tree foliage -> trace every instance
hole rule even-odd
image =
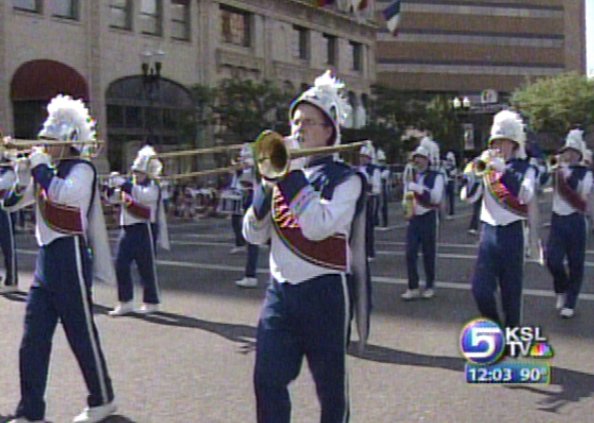
[[[551,77],[540,79],[534,82],[529,82],[514,92],[511,99],[512,105],[527,117],[531,129],[537,132],[548,132],[562,138],[571,128],[578,126],[585,128],[594,122],[594,80],[589,80],[584,76],[573,73],[566,73]]]

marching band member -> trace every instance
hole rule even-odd
[[[446,159],[444,163],[444,167],[446,174],[447,181],[446,190],[446,200],[448,204],[448,216],[445,218],[452,218],[455,213],[456,185],[456,180],[458,173],[455,154],[450,150],[446,155]]]
[[[14,224],[12,220],[12,214],[0,207],[0,244],[4,258],[5,268],[6,273],[4,279],[0,279],[0,294],[15,292],[18,288],[18,278],[17,259],[15,241]],[[17,178],[11,162],[5,155],[5,153],[0,153],[0,199],[4,197],[14,186]]]
[[[249,196],[249,191],[253,189],[253,162],[252,165],[240,168],[233,173],[231,182],[227,191],[237,195],[237,204],[243,206]],[[231,249],[230,254],[235,254],[244,249],[246,242],[242,234],[243,210],[247,210],[247,207],[237,207],[232,211],[231,218],[232,227],[235,239],[235,246]],[[239,161],[243,166],[249,160],[253,161],[250,144],[245,143],[239,153]]]
[[[86,148],[81,142],[95,140],[94,124],[81,100],[74,100],[68,96],[57,95],[48,105],[48,116],[38,138],[70,142],[69,146],[49,146],[46,153],[35,147],[28,159],[30,166],[24,168],[21,160],[17,166],[19,184],[5,199],[4,206],[11,211],[36,202],[36,238],[40,246],[34,278],[27,300],[24,329],[20,350],[21,400],[12,423],[41,422],[45,414],[45,394],[52,340],[58,321],[62,323],[67,339],[80,367],[89,393],[88,406],[73,422],[98,422],[115,412],[114,394],[93,317],[91,287],[93,277],[111,282],[115,279],[97,185],[95,168],[90,161],[80,158]],[[88,249],[93,251],[92,258]]]
[[[434,297],[434,290],[436,255],[437,211],[441,205],[444,188],[444,180],[436,170],[430,170],[430,153],[426,147],[420,145],[412,154],[413,160],[417,171],[413,180],[409,180],[405,187],[405,197],[408,195],[413,196],[412,214],[408,221],[406,237],[406,258],[408,277],[408,288],[400,297],[405,300],[410,300],[422,297],[428,299]],[[418,249],[422,247],[426,281],[426,285],[422,295],[419,288],[419,277],[417,267]]]
[[[132,177],[127,179],[122,178],[116,181],[122,200],[120,216],[120,225],[122,229],[119,242],[116,263],[116,270],[118,290],[118,305],[108,314],[112,316],[119,316],[128,314],[134,311],[133,294],[133,287],[131,269],[132,262],[136,262],[143,288],[143,303],[136,312],[142,314],[150,314],[158,311],[161,302],[156,268],[156,247],[158,242],[161,247],[168,250],[169,248],[166,220],[158,178],[162,170],[162,163],[153,157],[156,153],[152,147],[144,146],[139,151],[131,167]]]
[[[291,406],[287,385],[298,376],[303,356],[307,358],[315,383],[321,410],[321,422],[347,422],[349,413],[348,386],[345,367],[351,306],[347,283],[347,274],[358,293],[355,308],[359,313],[358,327],[362,344],[366,341],[369,284],[364,241],[365,231],[364,179],[345,164],[328,155],[309,159],[304,169],[294,169],[275,182],[265,182],[256,189],[254,201],[244,220],[243,232],[249,242],[263,244],[271,240],[270,265],[272,280],[267,291],[257,330],[256,359],[254,379],[258,422],[289,422]],[[328,73],[316,79],[314,86],[300,95],[290,106],[291,132],[303,148],[340,144],[340,129],[348,114],[348,103],[337,91],[344,86]],[[265,160],[258,158],[260,169],[267,165]]]
[[[385,229],[388,225],[388,200],[389,190],[390,170],[386,163],[386,154],[382,149],[378,149],[377,154],[377,161],[380,172],[381,180],[381,186],[380,205],[376,212],[376,216],[381,214],[381,224]],[[380,221],[379,217],[380,216],[376,217],[376,222]]]
[[[484,193],[482,202],[481,217],[482,225],[478,256],[472,281],[472,291],[479,310],[483,316],[509,327],[517,327],[521,320],[524,247],[523,221],[529,220],[533,254],[539,252],[538,241],[538,224],[532,218],[535,214],[530,210],[538,206],[534,200],[536,171],[527,161],[524,148],[526,136],[522,119],[516,112],[505,110],[495,115],[489,140],[489,149],[482,154],[479,161],[485,164],[482,177]],[[504,319],[503,323],[499,317],[495,295],[497,281],[500,287]]]
[[[243,210],[247,211],[251,205],[253,198],[253,190],[255,179],[255,173],[252,149],[250,143],[244,144],[240,153],[240,159],[244,167],[240,170],[241,172],[238,178],[242,192]],[[245,273],[243,278],[235,282],[238,287],[247,288],[254,288],[258,286],[257,273],[256,275],[259,252],[259,246],[248,242],[247,245],[247,253]],[[238,229],[240,238],[245,241],[242,232],[242,220],[240,220]],[[244,219],[242,214],[241,219]]]
[[[580,164],[583,157],[584,144],[582,130],[575,129],[568,133],[565,145],[560,151],[560,162],[554,173],[554,189],[551,228],[547,246],[547,266],[553,277],[554,289],[557,298],[556,309],[560,311],[560,316],[564,318],[570,318],[574,316],[574,312],[583,279],[586,241],[586,223],[585,216],[587,212],[588,196],[592,188],[592,172],[586,167]],[[567,258],[569,273],[565,270],[564,259]]]
[[[379,197],[381,193],[381,173],[378,167],[372,163],[375,156],[374,146],[370,143],[361,147],[360,152],[360,161],[359,172],[363,174],[367,180],[368,198],[367,202],[366,225],[366,246],[367,256],[369,260],[375,260],[375,255],[374,228],[376,224],[375,219],[375,210],[377,209]]]

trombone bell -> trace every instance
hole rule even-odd
[[[288,148],[286,147],[284,138],[276,132],[268,130],[264,130],[257,139],[254,147],[256,160],[259,172],[264,179],[273,180],[281,178],[288,172],[290,161],[290,154]]]

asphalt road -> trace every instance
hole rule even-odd
[[[551,385],[467,385],[463,371],[465,362],[458,350],[459,330],[477,314],[468,284],[475,260],[477,238],[466,233],[470,212],[469,206],[460,206],[454,219],[443,222],[440,235],[436,298],[405,303],[398,296],[405,290],[404,225],[398,205],[392,203],[390,228],[376,231],[377,260],[372,263],[374,310],[370,343],[362,354],[355,347],[348,358],[352,422],[592,422],[594,383],[594,287],[594,241],[589,240],[583,291],[574,320],[561,320],[555,311],[551,276],[534,262],[525,264],[524,324],[541,325],[555,352]],[[229,220],[210,218],[195,222],[172,222],[173,251],[159,253],[158,270],[163,300],[163,312],[149,317],[134,316],[114,319],[106,315],[116,300],[115,286],[95,285],[96,320],[119,404],[119,414],[105,422],[231,423],[255,421],[252,375],[255,328],[267,278],[267,250],[262,248],[258,270],[260,288],[252,290],[237,289],[232,282],[242,276],[246,253],[230,255],[233,239]],[[32,235],[23,233],[17,237],[22,292],[0,298],[0,423],[11,415],[19,399],[18,356],[27,287],[31,279],[36,249]],[[61,330],[56,331],[47,394],[47,420],[56,423],[67,423],[84,407],[86,394],[82,378]],[[305,364],[300,377],[292,384],[293,422],[318,422],[319,410],[313,382]],[[541,207],[544,220],[548,220],[550,207],[545,196]]]

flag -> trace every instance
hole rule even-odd
[[[323,7],[331,4],[334,3],[334,0],[315,0],[314,2],[317,7]]]
[[[401,1],[397,0],[393,2],[383,11],[383,15],[387,25],[388,29],[394,36],[398,35],[398,29],[400,18],[400,9]]]

